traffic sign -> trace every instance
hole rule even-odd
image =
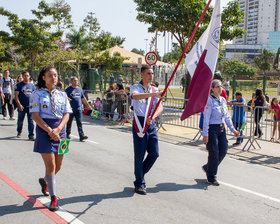
[[[154,52],[148,52],[145,57],[145,60],[147,64],[151,65],[155,65],[158,59],[158,57],[156,53]]]

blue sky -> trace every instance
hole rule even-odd
[[[77,27],[83,24],[83,20],[89,12],[94,12],[101,26],[102,30],[109,31],[114,35],[118,35],[127,38],[123,46],[128,50],[135,48],[146,50],[146,43],[145,39],[148,39],[148,44],[154,35],[147,32],[148,25],[138,22],[136,19],[137,14],[136,10],[136,5],[133,0],[65,0],[71,7],[72,20]],[[32,18],[31,9],[36,9],[40,0],[0,0],[0,6],[12,12],[17,14],[22,18]],[[158,39],[158,48],[161,55],[164,53],[164,39],[161,35]],[[0,16],[0,30],[8,31],[6,25],[7,21],[5,17]],[[231,0],[222,0],[222,6],[224,6]],[[49,3],[54,2],[51,0],[45,0]],[[166,47],[167,52],[168,47]]]

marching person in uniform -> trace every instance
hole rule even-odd
[[[18,111],[17,132],[17,138],[20,138],[21,136],[25,114],[27,115],[28,123],[28,134],[29,140],[34,141],[34,125],[32,117],[30,113],[29,112],[29,102],[32,92],[35,91],[35,87],[30,81],[30,77],[29,73],[26,71],[22,73],[23,77],[23,81],[16,84],[15,91],[15,100],[18,106]]]
[[[219,186],[219,183],[216,178],[218,167],[224,158],[227,152],[228,148],[228,142],[226,136],[226,132],[225,128],[224,123],[225,122],[230,130],[237,137],[239,136],[239,132],[235,130],[230,116],[227,107],[227,103],[225,98],[221,97],[222,89],[222,85],[221,80],[213,79],[211,88],[212,92],[208,100],[207,107],[204,113],[203,130],[202,134],[203,136],[203,141],[206,146],[208,153],[208,163],[202,167],[207,176],[207,182],[215,186]]]
[[[71,86],[68,87],[65,91],[67,95],[71,105],[73,112],[70,116],[68,121],[66,130],[67,136],[70,140],[71,129],[73,118],[75,117],[78,129],[79,137],[81,142],[89,138],[84,134],[82,126],[82,102],[89,108],[91,108],[84,95],[83,91],[78,85],[78,81],[77,77],[72,77],[71,80]]]
[[[162,112],[163,108],[162,104],[160,104],[152,120],[151,115],[162,93],[157,91],[151,84],[154,75],[153,71],[150,67],[144,66],[141,69],[141,75],[142,79],[139,84],[134,84],[131,88],[131,92],[132,104],[134,112],[133,127],[134,157],[134,172],[136,180],[134,182],[135,192],[142,195],[146,195],[146,184],[144,179],[144,175],[149,171],[155,162],[159,155],[158,138],[155,124],[154,119]],[[145,133],[142,132],[147,124],[148,127]],[[144,159],[146,151],[147,153],[146,159]]]
[[[34,152],[40,153],[44,162],[46,170],[46,174],[45,178],[40,178],[39,182],[41,186],[42,193],[46,196],[50,194],[51,198],[51,202],[49,208],[52,212],[58,210],[58,205],[56,195],[55,176],[61,168],[62,165],[63,155],[58,154],[58,149],[60,144],[60,140],[66,138],[65,126],[69,118],[69,113],[73,113],[72,112],[66,93],[55,88],[58,78],[56,69],[51,66],[45,66],[40,72],[37,85],[38,89],[32,93],[30,101],[30,110],[33,119],[36,123],[36,139],[34,145]]]

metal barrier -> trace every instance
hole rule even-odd
[[[91,104],[95,111],[97,111],[98,116],[92,116],[96,119],[106,120],[111,121],[116,121],[122,123],[122,124],[126,122],[129,118],[129,111],[130,103],[131,101],[129,96],[124,92],[118,92],[114,91],[104,92],[89,90],[87,90],[88,94],[88,100]]]
[[[244,151],[247,147],[248,152],[252,147],[256,149],[255,143],[260,150],[261,147],[258,142],[260,140],[265,141],[269,141],[271,138],[273,130],[273,114],[268,114],[267,107],[259,107],[252,108],[248,106],[232,105],[229,108],[229,112],[233,121],[235,128],[242,132],[242,141],[247,140],[242,150]],[[100,97],[102,104],[102,108],[99,119],[106,120],[112,120],[120,122],[122,124],[129,121],[131,124],[133,117],[133,113],[130,108],[131,102],[130,96],[123,92],[116,92],[112,91],[108,92],[103,92],[88,90],[88,97],[89,101]],[[201,113],[196,114],[183,121],[179,120],[182,114],[187,101],[181,98],[165,98],[163,101],[163,111],[159,118],[162,125],[166,124],[184,127],[194,129],[198,131],[193,140],[199,140],[202,135],[202,128],[203,120],[201,120]],[[234,136],[227,127],[227,135]]]

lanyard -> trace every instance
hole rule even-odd
[[[54,98],[54,93],[55,93],[57,89],[52,89],[50,92],[49,89],[42,87],[44,88],[40,88],[43,90],[49,93],[50,94],[52,109],[52,114],[55,115],[56,113],[56,106]]]
[[[223,106],[221,102],[215,95],[211,94],[212,98],[217,102],[219,103],[220,108],[223,115],[225,115],[225,111]]]

